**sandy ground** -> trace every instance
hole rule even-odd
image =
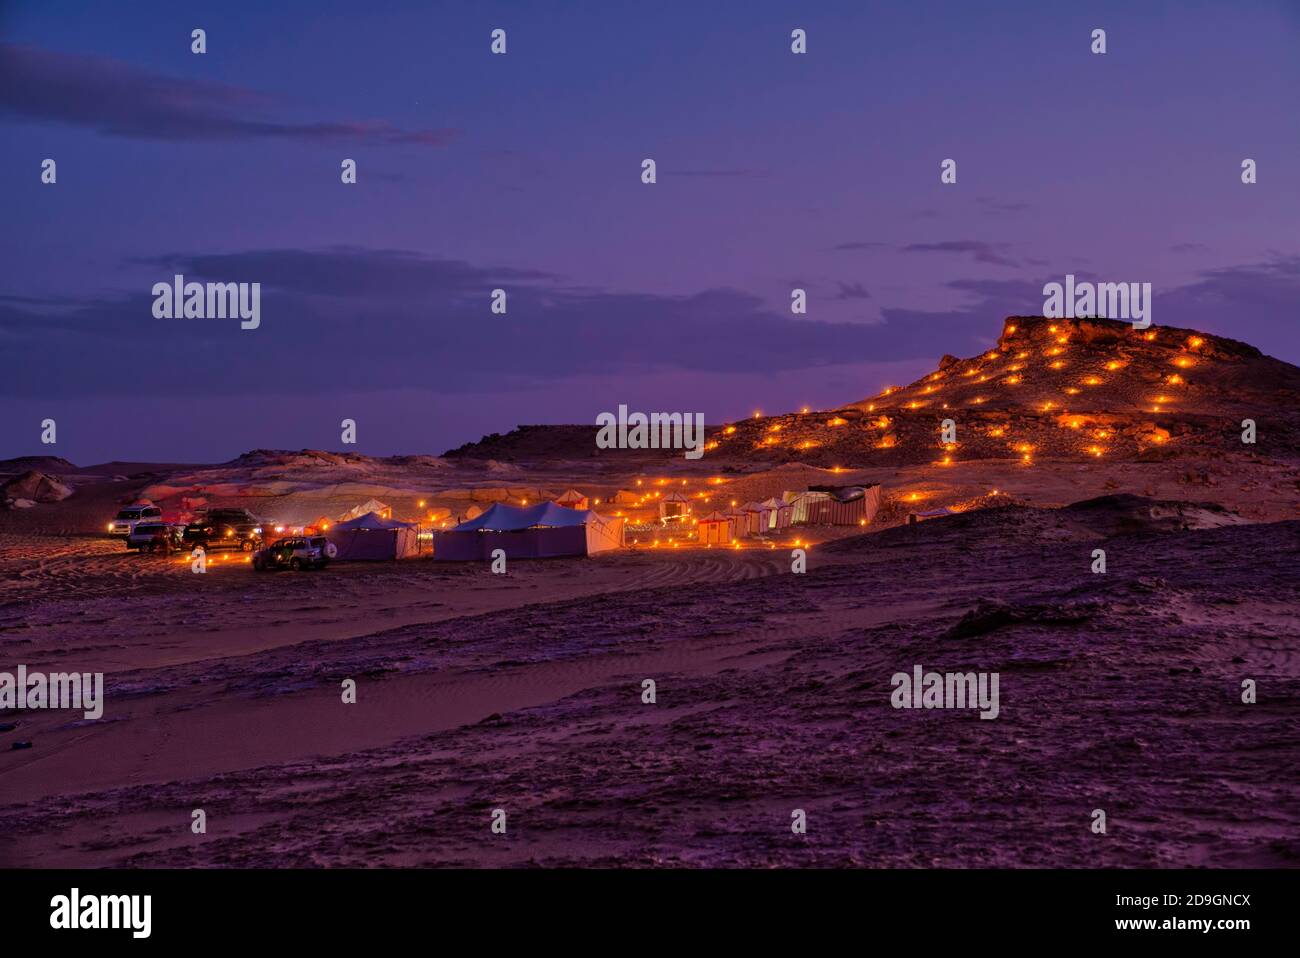
[[[791,574],[788,550],[670,550],[515,564],[508,575],[432,562],[335,566],[320,572],[258,575],[234,559],[196,577],[184,562],[123,554],[120,543],[50,532],[50,518],[78,499],[48,509],[44,529],[22,516],[0,530],[0,632],[5,668],[105,671],[108,695],[104,719],[86,723],[77,712],[27,712],[0,739],[0,866],[194,865],[1071,866],[1297,865],[1300,859],[1300,521],[1267,521],[1174,532],[1156,522],[1132,524],[1128,506],[1058,512],[1018,506],[988,509],[815,546],[806,575]],[[1002,713],[992,722],[962,710],[907,711],[890,707],[891,675],[921,663],[927,670],[999,672]],[[1294,500],[1272,504],[1271,478],[1252,479],[1259,521],[1294,515]],[[1047,471],[1036,472],[1035,502],[1054,496]],[[1107,549],[1108,574],[1089,572],[1093,548]],[[358,704],[341,704],[340,682],[358,682]],[[791,811],[807,812],[808,835],[791,834]],[[1258,703],[1240,702],[1243,678],[1258,682]],[[207,834],[190,833],[194,808],[206,810]],[[1061,467],[1061,501],[1082,485]],[[1093,809],[1107,811],[1107,835],[1091,832]],[[507,811],[506,835],[490,831],[494,808]],[[644,678],[657,682],[657,703],[642,704]],[[1181,485],[1167,469],[1146,485]]]

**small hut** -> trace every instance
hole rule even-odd
[[[700,519],[697,524],[698,540],[701,544],[729,544],[732,539],[733,522],[730,518],[719,512],[715,511]]]
[[[769,509],[762,502],[752,501],[745,504],[740,508],[746,515],[746,535],[758,535],[766,531]]]
[[[783,500],[774,497],[764,501],[762,505],[768,508],[766,531],[779,531],[789,528],[793,521],[793,506]]]
[[[731,535],[732,539],[741,538],[748,535],[748,515],[742,507],[736,507],[726,514],[731,524]]]
[[[684,522],[687,517],[689,509],[689,498],[678,491],[673,491],[659,500],[659,511],[660,519],[664,524]]]

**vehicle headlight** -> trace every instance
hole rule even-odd
[[[260,527],[254,527],[253,532],[257,534],[261,534],[264,530]]]
[[[116,525],[112,522],[110,522],[107,527],[108,531],[113,531]]]

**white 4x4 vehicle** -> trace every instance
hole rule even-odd
[[[251,559],[254,570],[262,571],[288,568],[297,571],[306,568],[322,569],[337,556],[337,547],[325,537],[317,535],[280,538],[270,546],[255,552]]]
[[[145,523],[162,523],[162,509],[157,506],[149,505],[147,506],[133,506],[122,509],[108,526],[108,534],[115,536],[129,536],[138,524]]]

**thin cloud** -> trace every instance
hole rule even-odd
[[[832,249],[835,251],[857,251],[871,249],[881,248],[885,246],[884,242],[872,241],[850,241],[835,245]]]
[[[28,121],[59,123],[90,129],[107,136],[168,141],[227,141],[275,138],[319,143],[356,142],[393,145],[443,146],[453,139],[456,131],[445,129],[405,130],[385,121],[332,120],[301,123],[285,122],[267,116],[276,101],[255,91],[209,81],[197,81],[151,72],[121,61],[95,56],[57,52],[21,45],[0,43],[0,112]]]
[[[920,243],[907,245],[902,248],[904,252],[970,254],[977,263],[1014,267],[1020,264],[1002,252],[1007,248],[1007,244],[968,240],[966,241],[947,241],[935,243]]]
[[[848,284],[837,281],[839,287],[839,291],[834,298],[841,301],[848,300],[859,300],[870,299],[871,295],[860,282]]]

